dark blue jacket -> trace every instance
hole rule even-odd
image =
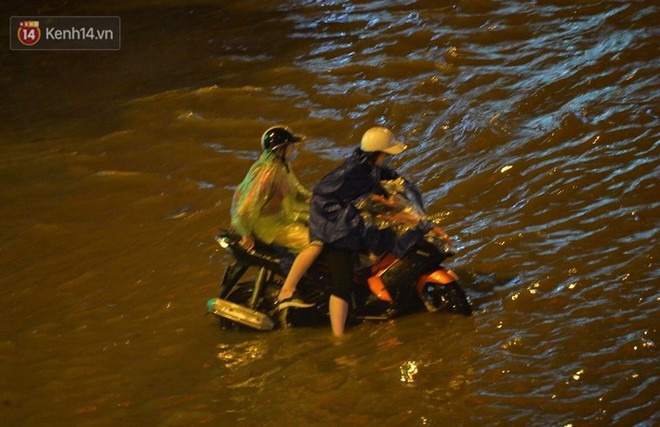
[[[341,165],[320,180],[313,190],[310,211],[310,241],[319,240],[334,248],[361,252],[368,251],[378,253],[391,252],[400,257],[411,245],[407,241],[416,240],[424,235],[420,230],[413,239],[407,238],[405,243],[400,241],[392,230],[367,226],[356,205],[361,198],[375,193],[387,196],[379,181],[395,179],[400,175],[388,168],[375,166],[366,160],[364,156],[356,152]]]

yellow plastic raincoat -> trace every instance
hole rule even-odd
[[[286,247],[290,251],[297,253],[309,245],[309,236],[307,224],[309,217],[309,204],[311,193],[298,180],[291,169],[272,151],[266,150],[252,166],[243,181],[237,188],[233,197],[231,211],[231,225],[240,235],[252,235],[266,244],[275,244]]]

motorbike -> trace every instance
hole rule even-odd
[[[218,297],[207,301],[207,311],[219,317],[222,326],[239,325],[261,331],[269,331],[278,327],[295,326],[308,326],[329,321],[328,304],[330,293],[331,269],[322,253],[298,284],[297,292],[305,301],[315,304],[310,308],[295,308],[277,309],[276,299],[286,276],[283,260],[288,256],[282,248],[257,243],[252,250],[248,250],[239,243],[241,237],[224,228],[216,237],[217,241],[234,259],[227,267],[222,278]],[[454,254],[445,242],[441,242],[429,233],[417,242],[401,258],[387,253],[373,262],[369,262],[357,267],[354,272],[354,290],[347,320],[352,323],[369,320],[387,320],[411,312],[425,310],[429,312],[447,311],[468,316],[472,315],[472,307],[469,299],[459,283],[456,274],[443,266],[442,262]]]

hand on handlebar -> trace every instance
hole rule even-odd
[[[372,201],[382,204],[390,208],[395,209],[399,207],[397,203],[395,201],[378,194],[372,194]]]
[[[397,223],[409,225],[413,226],[417,225],[420,219],[417,215],[410,213],[402,211],[403,212],[390,213],[380,215],[384,218]]]
[[[454,246],[452,241],[449,235],[445,232],[438,226],[434,226],[436,227],[433,227],[432,231],[442,239],[446,241],[449,247],[453,252],[454,250]]]
[[[244,235],[246,236],[242,236],[239,243],[246,249],[249,251],[253,249],[255,245],[255,241],[252,235]]]

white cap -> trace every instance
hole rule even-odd
[[[384,127],[373,127],[365,132],[362,138],[360,147],[362,151],[369,152],[374,152],[378,151],[387,153],[393,155],[399,154],[405,150],[407,146],[396,139],[396,138],[392,131]]]

